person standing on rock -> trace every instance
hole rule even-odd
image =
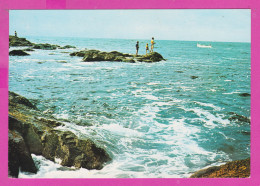
[[[15,30],[15,37],[17,37],[17,32]]]
[[[139,45],[139,41],[137,41],[136,46],[136,57],[138,55]]]
[[[151,54],[153,51],[155,42],[154,41],[154,37],[152,37],[151,44],[151,52],[150,50]]]
[[[149,51],[149,46],[147,42],[146,47],[146,54],[147,56],[147,51]]]

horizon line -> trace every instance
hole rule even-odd
[[[87,37],[81,36],[83,37],[77,36],[41,36],[37,35],[39,36],[33,35],[26,35],[24,36],[20,36],[23,37],[51,37],[68,38],[77,38],[94,39],[107,39],[124,40],[150,40],[150,37],[149,39],[139,38],[115,38],[99,37]],[[179,40],[175,39],[156,39],[156,37],[155,36],[155,40],[160,41],[182,41],[199,42],[218,42],[235,43],[251,43],[251,39],[250,41],[221,41],[223,40],[219,41],[201,40],[189,40],[183,39]],[[9,33],[9,36],[13,36],[15,35],[10,35]]]

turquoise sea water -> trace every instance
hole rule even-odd
[[[78,51],[85,48],[130,53],[135,53],[135,46],[136,40],[64,38],[26,37],[32,42],[57,44],[62,46],[68,44],[76,46],[76,49],[40,50],[28,52],[32,55],[23,57],[15,56],[9,56],[9,89],[32,100],[43,112],[52,113],[58,118],[62,118],[67,120],[64,127],[59,127],[60,130],[70,130],[82,138],[89,137],[99,145],[107,150],[113,160],[106,165],[101,171],[93,170],[89,171],[85,169],[69,170],[40,156],[33,156],[40,169],[36,175],[21,172],[20,177],[109,177],[113,178],[130,177],[146,177],[150,178],[167,177],[187,177],[195,171],[208,166],[223,164],[228,161],[246,158],[250,156],[250,124],[239,119],[246,117],[250,118],[250,96],[244,97],[239,94],[250,93],[250,43],[198,42],[202,44],[211,44],[213,48],[198,48],[194,41],[156,41],[155,50],[163,55],[166,61],[155,63],[92,62],[82,62],[82,57],[70,57],[68,52]],[[145,54],[145,45],[150,40],[140,40],[140,54]],[[16,48],[11,46],[10,50]]]

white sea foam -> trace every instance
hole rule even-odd
[[[213,105],[215,104],[208,103],[204,103],[196,101],[193,102],[196,103],[202,106],[210,107],[217,111],[220,111],[222,109],[220,107]]]
[[[228,95],[231,94],[237,94],[241,92],[233,91],[235,92],[221,93],[224,94]]]
[[[214,128],[218,126],[218,125],[223,126],[229,125],[230,123],[231,122],[227,119],[222,119],[221,115],[215,115],[211,113],[210,112],[210,111],[202,109],[203,108],[189,108],[181,107],[186,111],[191,111],[195,113],[195,114],[199,116],[199,118],[195,118],[195,120],[199,120],[204,122],[206,126],[210,128]]]

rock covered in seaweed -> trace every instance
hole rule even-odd
[[[162,55],[156,52],[150,53],[146,55],[141,55],[135,56],[137,55],[127,54],[121,53],[117,51],[108,52],[104,52],[97,50],[82,50],[84,51],[75,52],[71,53],[70,56],[74,56],[83,57],[83,61],[86,62],[101,61],[105,61],[124,62],[129,62],[133,63],[138,61],[139,62],[158,62],[164,60],[165,60],[162,56]]]
[[[37,155],[41,155],[50,160],[55,161],[55,159],[60,159],[63,166],[74,166],[80,168],[80,167],[90,169],[102,169],[105,163],[111,160],[111,159],[105,150],[97,146],[92,140],[87,138],[79,139],[76,135],[69,131],[59,131],[54,128],[58,126],[65,125],[60,121],[59,121],[50,115],[44,115],[27,99],[13,92],[9,92],[9,132],[11,136],[14,132],[20,134],[19,140],[20,138],[24,142],[24,146],[19,143],[17,148],[21,149],[26,150],[27,154],[33,153]],[[9,148],[9,176],[13,177],[17,177],[17,173],[13,167],[21,167],[21,165],[17,164],[15,159],[13,158],[17,152],[12,149],[14,148]],[[32,165],[32,171],[29,169],[23,169],[26,171],[35,172]],[[29,149],[25,149],[25,145]]]

